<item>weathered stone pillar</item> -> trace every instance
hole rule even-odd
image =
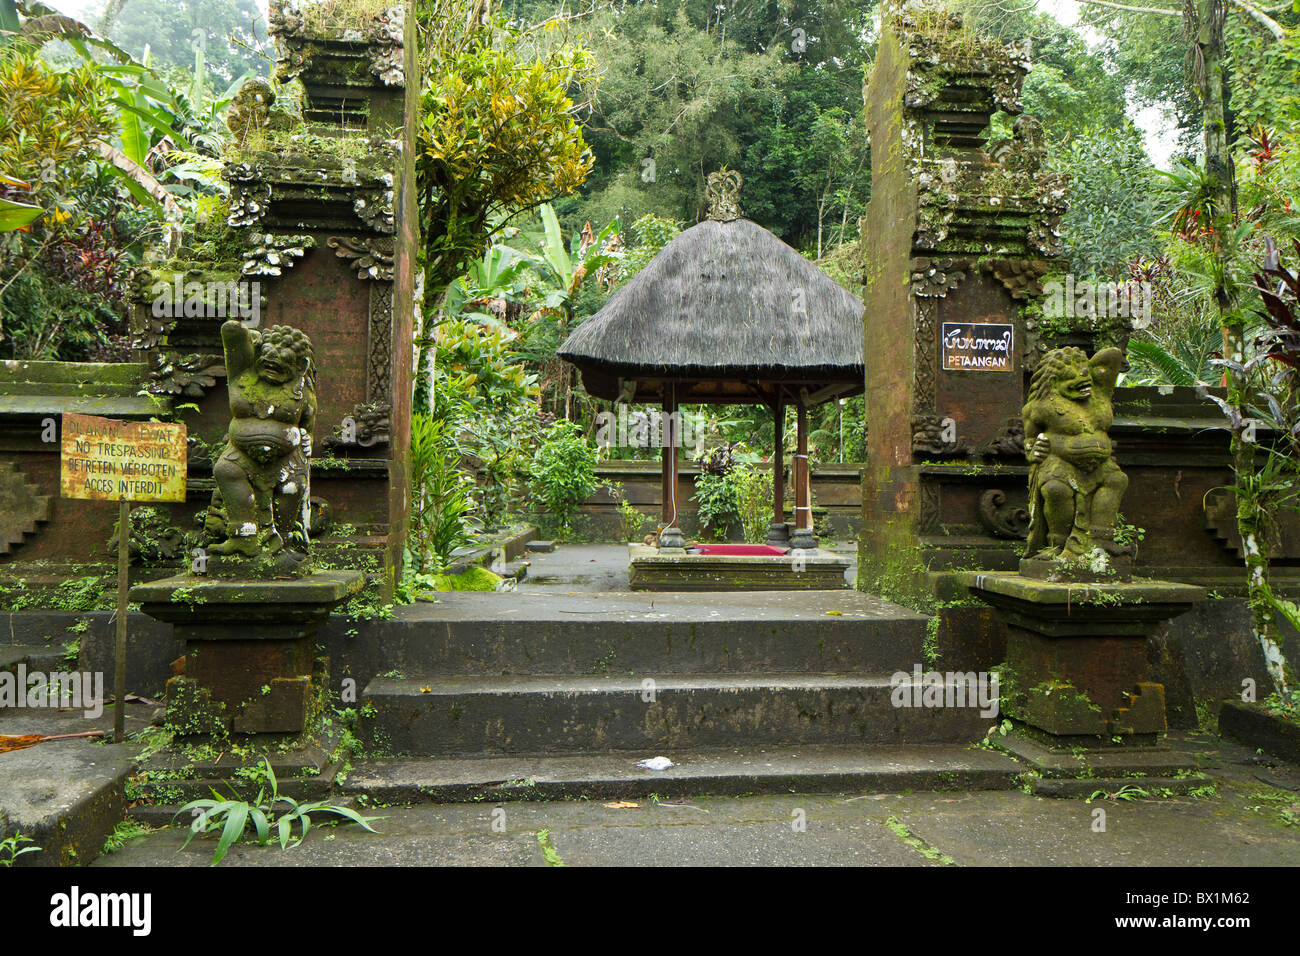
[[[1023,438],[1018,415],[1035,346],[1027,342],[1022,306],[1043,292],[1039,282],[1061,250],[1058,220],[1064,209],[1064,181],[1041,170],[1040,130],[1030,117],[1016,120],[1014,139],[985,145],[982,137],[994,112],[1020,113],[1020,87],[1029,67],[1027,44],[1004,47],[962,31],[960,15],[912,7],[887,9],[865,101],[873,170],[872,197],[861,225],[864,272],[865,393],[868,468],[864,471],[859,585],[865,589],[925,590],[924,569],[950,566],[1015,567],[1013,515],[1024,508]],[[1002,501],[990,516],[986,503]]]

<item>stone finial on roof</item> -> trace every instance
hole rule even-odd
[[[742,214],[738,196],[743,185],[743,178],[737,170],[730,170],[724,168],[709,174],[707,178],[706,196],[709,206],[707,218],[714,221],[727,222],[741,218]]]

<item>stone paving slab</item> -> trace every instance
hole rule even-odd
[[[24,749],[0,753],[0,836],[19,831],[43,848],[41,853],[24,855],[20,864],[40,866],[73,865],[93,859],[126,810],[124,783],[132,767],[135,748],[130,745],[106,745],[89,738],[46,741]],[[98,719],[86,719],[80,711],[49,709],[6,709],[0,712],[0,734],[51,736],[97,730],[111,732],[113,720],[111,704]],[[146,725],[153,709],[144,705],[129,705],[127,731],[137,730]]]
[[[878,820],[813,822],[804,833],[793,830],[795,821],[778,819],[762,823],[625,827],[598,829],[565,829],[551,832],[553,847],[566,866],[710,866],[937,866],[942,864],[921,856]]]
[[[645,866],[735,864],[749,865],[1058,866],[1067,865],[1300,866],[1300,828],[1282,825],[1270,808],[1252,809],[1261,799],[1259,793],[1225,782],[1217,794],[1200,798],[1178,797],[1136,802],[1055,800],[1012,791],[970,794],[920,794],[800,795],[636,802],[635,807],[611,808],[597,802],[432,805],[375,809],[377,835],[353,827],[313,828],[305,844],[295,849],[236,847],[228,860],[236,866],[389,865],[538,865],[545,862],[536,835],[545,829],[556,854],[567,865]],[[183,832],[162,829],[95,863],[107,866],[206,866],[214,841],[196,841],[182,853]],[[1092,831],[1093,809],[1106,809],[1107,831]]]

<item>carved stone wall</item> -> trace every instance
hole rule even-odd
[[[1022,307],[1044,293],[1041,281],[1061,254],[1060,219],[1065,210],[1066,182],[1043,169],[1043,133],[1036,120],[1021,115],[1020,89],[1030,67],[1027,41],[1004,46],[975,36],[962,26],[960,15],[910,3],[885,9],[879,49],[865,95],[873,168],[873,194],[863,221],[868,467],[864,470],[862,550],[865,583],[900,560],[931,565],[960,563],[953,554],[978,555],[980,567],[1012,567],[1024,468],[1023,439],[1016,426],[1030,364]],[[999,111],[1016,117],[1010,139],[986,143],[991,117]]]
[[[208,308],[189,315],[156,317],[151,292],[157,284],[233,282],[238,303],[258,303],[249,325],[286,324],[303,330],[312,340],[317,360],[318,414],[312,467],[313,495],[321,499],[336,528],[377,551],[385,569],[382,584],[391,591],[404,543],[406,494],[390,487],[404,475],[405,440],[393,440],[394,423],[410,417],[410,389],[397,374],[409,343],[413,295],[395,296],[395,287],[414,288],[414,205],[403,208],[403,194],[413,194],[413,111],[418,91],[406,91],[405,78],[415,65],[405,8],[399,5],[327,32],[315,21],[311,7],[296,0],[274,0],[270,20],[278,52],[277,78],[300,87],[301,114],[282,113],[268,87],[247,98],[231,126],[239,144],[222,171],[230,189],[228,224],[233,233],[214,257],[197,237],[182,243],[181,253],[138,279],[137,346],[152,370],[150,389],[199,406],[183,414],[198,446],[193,480],[203,486],[212,480],[204,451],[218,445],[225,426],[225,387],[218,331],[226,316]]]

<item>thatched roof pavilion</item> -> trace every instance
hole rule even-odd
[[[777,384],[816,391],[834,385],[839,396],[863,389],[863,303],[776,236],[751,221],[738,218],[728,222],[706,220],[680,233],[638,274],[615,293],[601,310],[580,325],[559,348],[559,355],[581,369],[585,388],[591,395],[609,400],[658,399],[664,381],[678,382],[678,402],[697,403],[735,402],[771,404]]]
[[[863,303],[772,233],[739,215],[739,173],[723,171],[709,176],[710,217],[676,236],[647,266],[611,297],[604,307],[575,330],[557,352],[581,371],[585,389],[594,396],[615,402],[658,401],[670,415],[682,403],[768,404],[777,413],[775,535],[779,538],[783,522],[782,424],[786,404],[798,408],[799,440],[795,463],[797,530],[808,531],[800,546],[811,546],[806,417],[807,407],[864,390]],[[676,439],[664,453],[664,524],[676,525]]]

